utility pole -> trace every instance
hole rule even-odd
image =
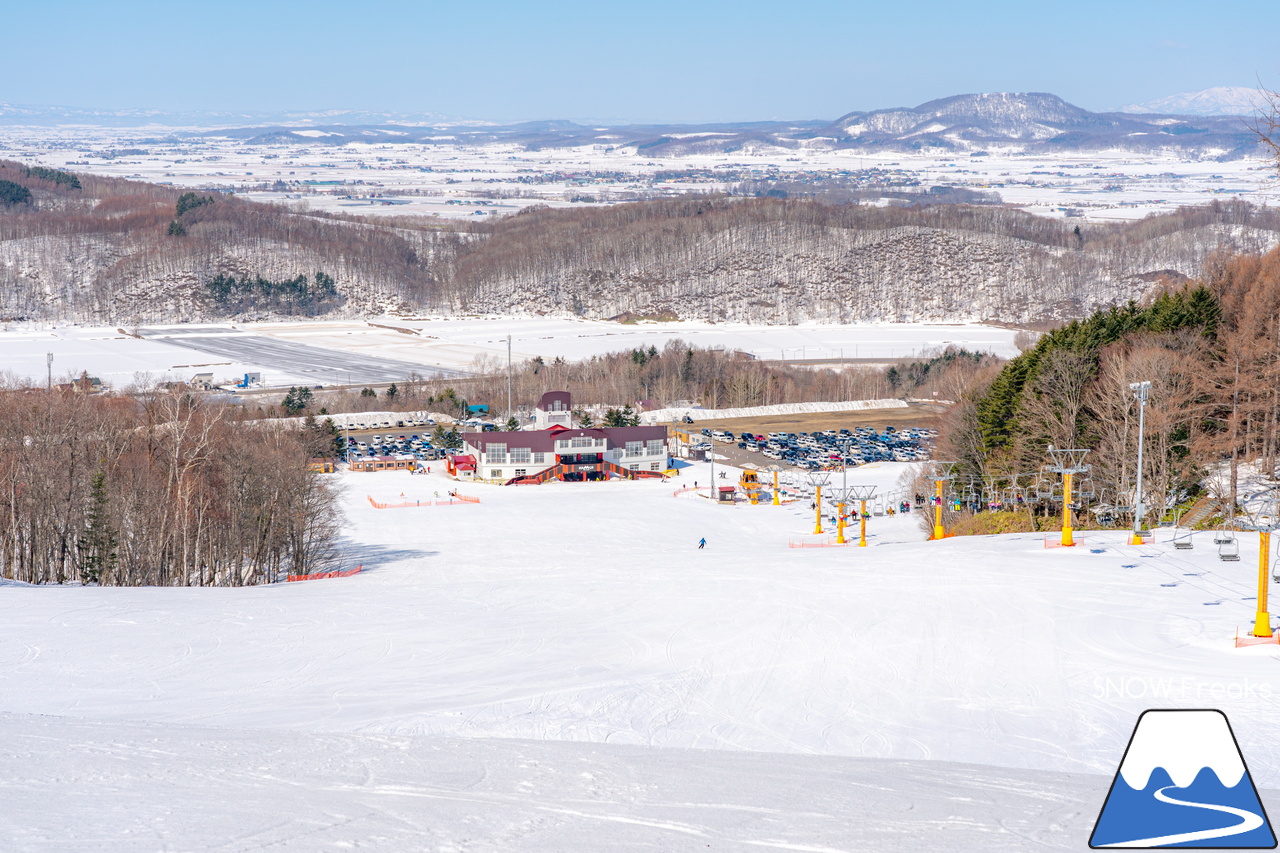
[[[1130,541],[1131,545],[1143,545],[1142,530],[1141,526],[1145,511],[1143,500],[1143,463],[1145,412],[1145,407],[1151,385],[1150,380],[1130,384],[1130,390],[1134,392],[1135,398],[1139,401],[1140,411],[1137,463],[1136,494],[1134,513],[1133,533]]]
[[[718,502],[718,497],[715,478],[715,454],[714,447],[707,452],[711,463],[711,497],[713,500]]]
[[[512,337],[509,333],[507,337],[508,351],[507,379],[508,389],[508,404],[507,409],[509,418],[513,416],[512,403]]]
[[[46,356],[48,376],[47,377],[47,391],[51,393],[52,385],[52,365],[54,357],[53,352],[47,352]]]

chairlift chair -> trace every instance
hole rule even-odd
[[[1075,483],[1075,496],[1080,503],[1087,503],[1093,500],[1096,496],[1096,492],[1092,476],[1087,474]]]
[[[1240,561],[1240,550],[1238,541],[1234,537],[1220,543],[1218,551],[1219,559],[1223,561]]]
[[[1053,482],[1046,476],[1041,475],[1036,478],[1033,488],[1034,493],[1037,499],[1042,501],[1052,498],[1055,490]]]
[[[1175,549],[1182,550],[1189,550],[1193,549],[1192,535],[1193,533],[1190,529],[1185,529],[1180,534],[1175,527],[1175,533],[1173,538],[1173,542]]]
[[[873,515],[879,517],[884,515],[885,513],[884,505],[882,499],[877,499],[873,507]]]
[[[1232,542],[1234,539],[1233,533],[1224,526],[1215,531],[1213,542],[1217,545],[1223,545]]]

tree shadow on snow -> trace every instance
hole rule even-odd
[[[389,564],[413,559],[434,557],[440,555],[438,551],[363,543],[339,542],[336,551],[336,560],[346,567],[362,566],[363,572],[374,571]]]

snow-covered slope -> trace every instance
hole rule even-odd
[[[918,851],[924,849],[955,851],[1079,850],[1087,837],[1109,778],[935,762],[922,774],[919,762],[704,750],[664,750],[612,745],[500,739],[425,738],[252,730],[135,722],[115,723],[0,713],[0,787],[6,799],[0,814],[0,844],[7,853],[46,851],[260,850],[309,852],[334,850],[559,853],[566,851]]]
[[[367,569],[353,578],[240,589],[0,588],[0,780],[20,780],[0,818],[0,847],[7,849],[248,849],[334,849],[360,834],[372,849],[397,850],[416,832],[434,849],[589,849],[714,845],[712,849],[1015,849],[1082,846],[1139,713],[1149,707],[1222,708],[1229,716],[1257,783],[1280,782],[1275,661],[1266,649],[1234,649],[1236,627],[1253,622],[1255,566],[1220,562],[1208,540],[1186,553],[1163,541],[1134,548],[1122,534],[1080,533],[1076,549],[1046,549],[1035,534],[925,542],[914,518],[873,517],[869,548],[790,548],[790,542],[816,542],[809,504],[723,507],[673,490],[711,482],[709,467],[698,464],[677,481],[463,487],[481,504],[378,510],[368,502],[430,497],[454,485],[438,473],[340,475],[350,527],[347,562]],[[892,489],[904,465],[851,470],[848,482]]]

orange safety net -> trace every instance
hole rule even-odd
[[[828,540],[824,542],[809,542],[802,540],[789,540],[788,545],[789,548],[815,548],[838,547],[847,547],[851,542],[842,543],[832,540]]]
[[[362,571],[362,564],[354,569],[346,570],[339,570],[320,573],[301,575],[289,575],[286,582],[296,582],[332,578],[350,577]]]
[[[441,506],[460,504],[477,504],[481,503],[480,498],[456,494],[447,499],[407,500],[396,503],[380,502],[375,500],[370,496],[366,497],[373,507],[377,509],[406,508]]]

